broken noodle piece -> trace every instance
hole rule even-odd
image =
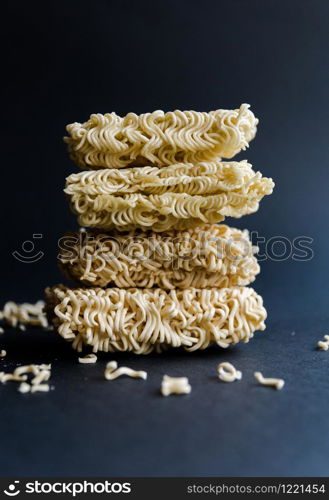
[[[231,363],[227,362],[223,362],[219,364],[217,369],[219,377],[222,381],[227,382],[232,382],[236,380],[241,380],[242,376],[242,375],[241,371],[236,370],[234,366]]]
[[[18,304],[12,301],[10,301],[5,304],[3,309],[0,313],[0,320],[4,320],[9,325],[13,327],[18,327],[23,330],[25,330],[25,325],[36,326],[40,326],[46,328],[48,327],[47,319],[43,309],[45,305],[43,301],[39,301],[34,304],[26,303]]]
[[[192,391],[187,377],[171,377],[164,374],[161,387],[161,392],[163,396],[168,396],[172,394],[188,394]]]
[[[87,354],[87,355],[83,357],[79,357],[78,359],[79,363],[84,364],[95,364],[97,361],[97,356],[94,354]]]
[[[285,383],[283,379],[273,378],[264,378],[261,372],[255,372],[254,375],[257,381],[262,385],[275,387],[277,390],[281,390],[283,387]]]
[[[137,371],[132,369],[128,367],[119,367],[118,369],[118,365],[116,361],[112,361],[108,363],[107,363],[104,375],[107,380],[113,380],[123,375],[126,375],[133,378],[141,378],[145,380],[147,379],[147,372],[143,371]]]
[[[8,373],[0,372],[0,382],[5,383],[8,381],[21,382],[18,391],[22,393],[35,392],[48,392],[50,388],[49,385],[44,383],[50,379],[51,375],[51,364],[32,364],[30,365],[18,366],[13,373]],[[33,375],[29,382],[28,384],[28,375]]]
[[[329,335],[324,335],[324,339],[326,339],[322,341],[318,341],[317,345],[319,349],[327,351],[329,347]]]

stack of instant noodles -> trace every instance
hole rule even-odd
[[[84,346],[91,346],[94,351],[132,351],[140,354],[181,346],[191,351],[205,348],[213,343],[226,347],[239,341],[247,342],[256,331],[265,329],[266,312],[260,296],[248,285],[253,282],[260,269],[254,255],[257,249],[252,246],[247,232],[219,224],[226,216],[237,217],[257,211],[261,199],[273,191],[273,181],[254,171],[247,161],[225,161],[245,149],[256,134],[257,120],[246,104],[236,110],[155,112],[138,115],[131,113],[122,118],[114,113],[92,115],[86,123],[74,123],[66,127],[69,135],[65,138],[71,158],[85,171],[67,177],[65,192],[82,228],[79,232],[66,234],[61,243],[60,264],[65,276],[79,284],[77,289],[59,285],[46,290],[48,315],[61,336],[73,343],[73,347],[81,351]]]

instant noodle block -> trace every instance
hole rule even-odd
[[[131,351],[138,354],[146,354],[154,350],[159,352],[169,347],[183,347],[190,351],[205,349],[213,343],[225,348],[240,341],[247,342],[253,337],[255,330],[265,330],[266,311],[262,299],[252,288],[246,287],[174,290],[153,289],[83,288],[72,289],[60,285],[46,289],[47,311],[50,320],[61,336],[72,343],[73,347],[79,351],[85,346],[93,347],[93,352],[104,351]]]
[[[271,178],[263,178],[260,172],[254,172],[250,164],[245,161],[237,162],[223,162],[217,160],[210,163],[205,162],[194,165],[177,164],[163,169],[153,167],[129,168],[122,170],[113,169],[85,172],[70,175],[66,180],[65,192],[69,199],[73,212],[77,214],[80,226],[98,228],[106,230],[115,229],[122,231],[128,231],[136,228],[149,229],[159,232],[171,229],[185,229],[211,223],[222,222],[226,216],[238,217],[257,211],[262,198],[272,193],[274,184]]]
[[[189,163],[196,163],[202,161],[210,161],[217,157],[230,158],[246,148],[256,133],[258,120],[250,110],[248,104],[242,104],[240,108],[235,110],[219,110],[207,112],[187,111],[174,111],[165,113],[160,110],[139,115],[129,113],[123,117],[118,116],[115,112],[104,114],[92,114],[86,123],[72,123],[66,127],[68,134],[64,139],[68,146],[69,154],[76,164],[85,169],[114,168],[121,168],[132,165],[152,165],[161,167],[180,162]]]
[[[102,287],[113,286],[120,288],[150,288],[155,286],[166,289],[173,289],[244,286],[252,283],[259,272],[259,267],[255,255],[258,249],[252,245],[247,230],[243,231],[223,225],[208,225],[183,231],[169,231],[162,233],[136,231],[124,234],[117,232],[105,233],[96,231],[67,233],[61,240],[61,249],[59,255],[60,267],[67,278],[79,284]]]

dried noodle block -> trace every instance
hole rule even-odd
[[[226,216],[238,217],[257,211],[262,198],[272,193],[274,184],[271,178],[263,178],[259,172],[254,172],[246,161],[225,163],[218,160],[211,163],[200,163],[196,165],[187,165],[177,164],[162,170],[154,167],[130,168],[124,171],[108,170],[85,172],[70,175],[67,179],[65,191],[68,196],[72,210],[78,217],[79,225],[86,227],[93,227],[107,230],[114,229],[121,231],[129,231],[137,228],[159,232],[171,229],[185,229],[223,221]]]
[[[206,348],[215,342],[223,348],[240,341],[248,342],[256,330],[265,330],[266,311],[261,298],[253,289],[248,287],[175,290],[167,291],[159,288],[149,289],[126,289],[110,288],[70,289],[60,285],[55,287],[46,289],[47,309],[49,317],[61,336],[72,343],[74,348],[81,352],[84,345],[92,346],[94,352],[132,351],[138,354],[146,354],[154,350],[161,351],[168,347],[183,347],[190,351]]]
[[[140,115],[129,113],[123,117],[118,116],[115,112],[104,114],[92,114],[86,123],[73,123],[67,126],[68,137],[64,137],[71,157],[80,167],[89,169],[108,168],[120,168],[132,165],[147,165],[164,166],[179,162],[190,163],[195,163],[199,161],[209,161],[217,157],[231,158],[242,150],[246,149],[256,133],[258,120],[249,109],[249,105],[243,103],[239,109],[233,110],[219,110],[207,112],[185,111],[178,110],[165,113],[160,110]]]
[[[255,256],[258,247],[253,247],[247,231],[243,231],[223,225],[208,225],[201,228],[190,229],[185,231],[170,231],[162,233],[142,232],[132,232],[124,235],[120,233],[79,232],[67,234],[61,241],[61,249],[59,256],[62,271],[68,279],[84,284],[103,287],[107,286],[147,288],[158,286],[165,289],[244,286],[253,282],[260,269]]]

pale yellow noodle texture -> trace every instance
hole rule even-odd
[[[254,375],[256,379],[261,385],[268,386],[272,386],[276,388],[277,390],[281,390],[286,382],[282,379],[276,378],[265,378],[262,374],[261,372],[255,372]]]
[[[12,301],[8,301],[4,306],[3,310],[0,311],[0,320],[4,320],[7,324],[13,327],[18,327],[23,330],[25,330],[25,325],[32,326],[39,326],[47,328],[48,324],[47,319],[43,310],[44,306],[44,301],[39,301],[34,304],[26,303],[19,304]]]
[[[245,286],[253,282],[259,271],[259,266],[254,255],[258,249],[252,246],[247,230],[243,231],[223,225],[208,225],[201,228],[190,229],[185,231],[170,231],[162,233],[133,232],[123,235],[119,233],[76,232],[67,234],[60,242],[61,249],[58,256],[62,270],[67,278],[78,283],[102,287],[109,286],[116,286],[120,288],[150,288],[156,286],[166,289]]]
[[[219,110],[207,112],[185,111],[178,110],[165,113],[160,110],[140,115],[129,113],[123,117],[118,116],[115,112],[104,114],[92,114],[87,122],[81,124],[76,122],[71,124],[66,127],[69,136],[64,138],[73,161],[81,167],[87,169],[110,168],[121,168],[131,165],[147,165],[164,166],[179,162],[187,163],[191,162],[208,161],[218,157],[231,158],[242,150],[246,149],[256,133],[258,120],[249,109],[249,105],[243,103],[240,108],[235,110]]]
[[[13,373],[0,372],[0,383],[6,383],[7,381],[22,382],[19,388],[19,392],[25,393],[30,392],[45,391],[49,391],[49,385],[44,383],[50,379],[51,375],[51,364],[32,364],[30,365],[18,366]],[[30,374],[32,375],[28,383],[27,381]]]
[[[227,382],[232,382],[236,380],[241,380],[242,376],[242,372],[236,369],[231,363],[227,362],[223,362],[219,364],[217,369],[219,377],[222,381]]]
[[[256,330],[265,330],[266,311],[261,298],[252,288],[194,289],[165,291],[159,288],[151,289],[128,289],[108,288],[70,289],[60,285],[56,287],[46,289],[47,308],[48,314],[61,336],[72,343],[74,348],[81,352],[84,345],[92,346],[94,352],[103,351],[131,351],[138,354],[146,354],[154,350],[159,352],[168,347],[183,347],[189,351],[204,349],[215,342],[223,348],[240,341],[248,342]]]
[[[181,230],[211,223],[222,222],[226,216],[238,217],[257,211],[262,198],[272,193],[274,184],[271,178],[263,178],[259,172],[254,172],[251,165],[245,161],[237,162],[222,162],[218,160],[210,163],[203,162],[196,165],[175,164],[163,170],[153,167],[131,168],[120,171],[112,169],[73,174],[67,178],[65,192],[68,195],[73,212],[78,215],[78,221],[81,226],[98,228],[106,230],[115,229],[122,231],[129,231],[137,228],[161,232],[171,229]]]
[[[168,396],[172,394],[188,394],[192,391],[187,377],[171,377],[164,374],[161,386],[161,392],[163,396]]]
[[[95,364],[97,361],[97,356],[94,354],[88,354],[83,357],[79,357],[78,359],[79,363],[84,364]]]
[[[147,379],[147,372],[143,371],[137,371],[125,366],[121,367],[118,367],[118,365],[116,361],[112,361],[108,363],[107,363],[104,375],[107,380],[113,380],[123,375],[126,375],[133,378],[141,378],[145,380]]]
[[[318,341],[317,345],[319,349],[321,349],[327,351],[329,347],[329,335],[324,335],[324,339],[326,339],[322,341]]]

